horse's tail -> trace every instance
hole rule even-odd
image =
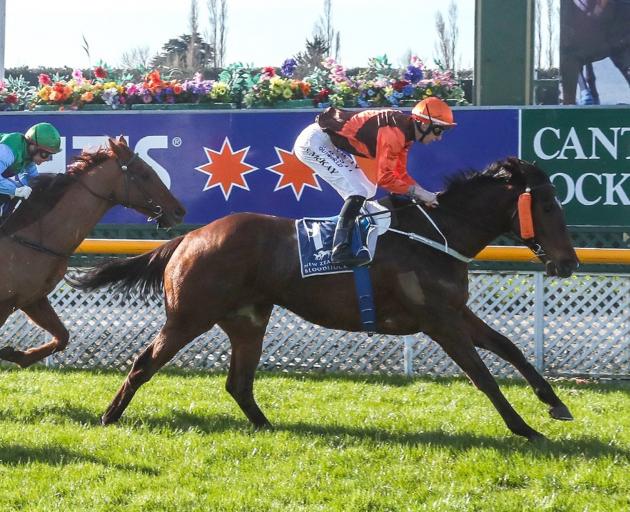
[[[111,286],[113,292],[128,294],[132,292],[143,297],[161,295],[163,287],[164,268],[185,236],[181,236],[167,242],[150,252],[133,257],[105,262],[85,271],[80,271],[66,277],[66,281],[75,288],[87,291],[91,291],[106,286]]]

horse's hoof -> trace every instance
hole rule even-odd
[[[253,427],[255,431],[270,431],[274,429],[273,425],[269,422],[264,422],[266,423],[254,424],[253,423]]]
[[[115,419],[110,418],[106,415],[103,415],[101,418],[101,425],[103,426],[107,426],[117,422],[117,420]]]
[[[568,409],[565,404],[560,404],[549,408],[549,413],[552,418],[557,420],[566,421],[571,421],[574,419],[572,415]]]
[[[9,346],[6,346],[0,349],[0,359],[16,363],[17,361],[16,356],[17,352],[13,347]]]
[[[548,439],[544,435],[532,429],[532,431],[526,436],[529,442],[536,442],[545,441]]]

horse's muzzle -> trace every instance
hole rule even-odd
[[[567,260],[562,260],[557,262],[549,260],[545,263],[547,275],[551,277],[559,277],[563,278],[570,277],[573,273],[579,266],[579,261],[572,259]]]
[[[167,212],[161,211],[159,215],[155,216],[152,220],[157,220],[158,227],[166,228],[170,228],[175,226],[179,224],[183,221],[186,211],[183,207],[179,207],[171,212]]]

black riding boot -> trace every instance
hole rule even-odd
[[[365,197],[355,195],[347,198],[341,211],[336,227],[333,240],[332,262],[343,264],[350,267],[363,265],[369,262],[369,252],[365,249],[360,249],[356,255],[353,254],[351,246],[352,234],[356,218],[365,200]]]

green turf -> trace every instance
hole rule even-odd
[[[276,429],[268,431],[253,431],[240,410],[224,390],[225,375],[162,372],[139,391],[119,425],[101,428],[99,418],[124,378],[120,373],[47,370],[16,370],[0,367],[0,511],[16,510],[111,511],[226,511],[389,511],[630,511],[630,386],[557,382],[553,384],[576,418],[572,423],[552,421],[529,388],[519,382],[501,382],[503,391],[529,424],[549,437],[548,441],[533,444],[510,434],[488,400],[465,380],[270,374],[260,374],[255,382],[258,401]]]

